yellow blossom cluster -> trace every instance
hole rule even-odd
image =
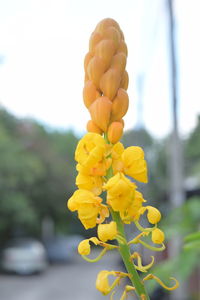
[[[111,292],[121,279],[127,276],[134,286],[127,285],[120,300],[125,299],[127,292],[135,290],[140,299],[148,300],[144,285],[144,280],[155,279],[163,286],[167,287],[152,274],[147,275],[143,281],[140,280],[136,270],[146,272],[154,263],[153,256],[150,264],[143,266],[141,256],[138,252],[130,253],[130,244],[140,244],[154,251],[164,251],[164,233],[156,226],[162,217],[159,210],[149,205],[145,205],[146,201],[138,190],[137,182],[148,183],[147,166],[143,149],[137,146],[124,148],[123,144],[119,141],[123,133],[124,122],[123,118],[128,109],[129,99],[126,91],[128,86],[128,75],[125,69],[127,56],[127,49],[123,34],[117,22],[111,19],[103,19],[96,27],[90,38],[89,49],[84,61],[85,75],[85,82],[83,92],[83,99],[91,117],[87,124],[88,133],[79,141],[75,152],[76,168],[78,173],[76,179],[77,189],[68,201],[68,210],[76,211],[81,222],[86,229],[97,227],[97,237],[92,237],[81,242],[78,247],[79,254],[89,262],[97,262],[109,250],[118,249],[127,268],[128,273],[102,270],[97,277],[96,288],[105,295]],[[129,224],[133,222],[141,233],[128,242],[124,233],[123,224]],[[91,243],[104,248],[96,259],[87,258],[91,250]],[[149,228],[145,228],[140,225],[140,217],[145,214],[148,222],[153,225]],[[150,245],[141,238],[150,235],[152,243],[162,245],[159,247]],[[110,286],[108,279],[110,275],[117,277]],[[111,240],[116,240],[118,245],[106,243]],[[106,198],[102,197],[106,192]],[[133,261],[137,259],[137,265]]]
[[[124,149],[123,145],[119,142],[114,145],[109,145],[101,135],[89,132],[78,143],[75,153],[75,159],[77,162],[77,168],[78,174],[76,178],[76,184],[78,188],[68,201],[68,208],[72,211],[77,211],[80,220],[86,229],[95,227],[96,225],[104,222],[109,216],[109,211],[111,208],[114,212],[118,212],[123,222],[127,224],[139,220],[140,216],[147,210],[147,215],[148,221],[152,224],[156,224],[160,221],[161,215],[157,209],[151,206],[143,206],[145,202],[142,194],[137,189],[137,184],[132,180],[147,182],[147,167],[142,148],[133,146]],[[157,236],[152,239],[158,243],[162,243],[164,239],[164,234],[160,240],[157,233],[159,228],[155,228],[153,236]],[[103,199],[100,197],[103,191],[107,191],[106,203],[103,204]],[[113,176],[108,179],[105,176],[111,167],[113,170]],[[107,227],[107,232],[112,231]]]

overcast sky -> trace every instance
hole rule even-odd
[[[124,33],[129,51],[127,69],[129,73],[130,83],[128,91],[130,100],[130,108],[125,118],[126,128],[133,128],[137,124],[142,124],[153,134],[158,137],[164,137],[171,129],[171,104],[168,47],[168,19],[166,7],[166,0],[103,0],[99,1],[91,0],[0,0],[0,103],[18,116],[32,117],[44,123],[57,128],[72,128],[77,132],[83,132],[90,115],[83,104],[82,98],[83,78],[83,59],[88,50],[88,44],[89,38],[97,23],[102,19],[108,17],[114,18],[119,24]],[[200,49],[200,37],[199,33],[200,23],[199,13],[200,5],[200,0],[175,0],[175,15],[176,19],[179,84],[178,94],[179,98],[179,109],[180,129],[182,134],[186,134],[194,127],[197,116],[200,112],[200,94],[199,83],[200,61],[199,57]],[[143,78],[143,89],[139,90],[139,78]]]

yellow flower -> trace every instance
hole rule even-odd
[[[152,232],[152,238],[151,236],[153,243],[158,244],[162,244],[165,238],[164,232],[159,229],[160,228],[155,228]]]
[[[141,193],[136,190],[135,193],[135,195],[133,201],[127,209],[122,213],[120,211],[120,216],[122,219],[124,223],[129,224],[133,221],[135,221],[139,219],[140,215],[140,210],[142,206],[142,203],[146,201],[147,200],[144,200],[142,193]]]
[[[113,173],[115,174],[119,172],[122,172],[123,170],[123,163],[121,157],[121,156],[124,151],[124,147],[122,143],[120,142],[117,143],[113,146],[111,154],[112,158],[112,163]]]
[[[115,276],[115,272],[113,271],[101,270],[103,271],[100,271],[97,277],[96,284],[97,291],[98,290],[104,295],[105,295],[109,294],[112,289],[112,285],[110,285],[108,280],[108,276],[111,275]]]
[[[106,149],[106,144],[104,139],[101,135],[94,133],[89,132],[79,141],[75,153],[75,160],[80,164],[86,167],[91,167],[95,165],[97,163],[102,160]]]
[[[85,175],[94,176],[105,176],[106,174],[107,169],[110,167],[111,163],[111,159],[107,158],[106,155],[107,157],[108,148],[104,139],[101,135],[94,133],[89,132],[85,135],[79,142],[76,149],[75,155],[75,159],[78,163],[76,169],[77,167],[77,171]]]
[[[101,241],[106,242],[108,240],[112,240],[116,238],[117,232],[117,227],[116,222],[112,221],[108,224],[100,224],[98,227],[98,236]]]
[[[98,176],[93,176],[85,175],[81,173],[79,173],[76,178],[76,185],[77,185],[79,189],[83,189],[91,191],[96,195],[100,195],[102,191],[103,180],[102,177]]]
[[[76,168],[78,172],[79,172],[85,175],[94,176],[105,176],[107,171],[109,168],[111,164],[111,160],[109,158],[107,159],[102,159],[102,160],[98,162],[94,165],[90,167],[86,166],[88,165],[83,166],[79,164],[77,164]]]
[[[80,189],[80,190],[75,191],[71,198],[68,201],[68,208],[72,211],[78,211],[78,216],[80,220],[86,229],[95,227],[97,223],[103,222],[108,215],[109,215],[107,207],[105,205],[101,204],[102,200],[100,197],[95,196],[92,192],[85,190]]]
[[[89,242],[91,241],[96,245],[100,244],[99,243],[99,240],[95,237],[93,237],[89,239],[86,239],[80,242],[78,246],[78,253],[81,255],[89,255],[90,253],[91,247]]]
[[[123,173],[117,173],[117,174],[110,178],[103,188],[105,190],[107,190],[107,203],[111,206],[114,211],[124,212],[130,205],[133,201],[136,187],[136,185],[129,180],[129,179],[125,177]]]
[[[124,150],[124,151],[122,154],[122,159],[124,166],[124,173],[127,175],[132,177],[137,180],[145,183],[148,181],[147,174],[147,169],[146,162],[144,158],[144,153],[141,147],[131,146]]]
[[[142,214],[147,210],[148,210],[147,217],[148,221],[152,224],[157,224],[159,222],[161,218],[161,214],[159,210],[154,207],[150,206],[145,206],[147,207],[142,207],[140,211],[140,214]]]
[[[127,273],[116,271],[111,271],[104,270],[100,271],[97,277],[96,283],[96,287],[103,295],[107,295],[108,294],[120,283],[120,279],[122,278],[129,277],[129,274]],[[112,284],[109,283],[108,276],[110,276],[111,275],[116,277],[116,278],[112,283]],[[112,296],[111,297],[112,299]]]

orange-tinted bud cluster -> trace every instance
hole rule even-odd
[[[90,113],[91,117],[87,124],[87,131],[102,134],[103,132],[107,133],[109,141],[114,144],[119,141],[123,133],[124,123],[122,119],[128,110],[129,100],[128,95],[126,91],[128,87],[128,74],[125,69],[127,56],[127,48],[123,34],[117,22],[112,19],[103,19],[96,27],[90,38],[89,47],[89,52],[86,54],[84,63],[85,75],[85,83],[83,91],[83,100]]]

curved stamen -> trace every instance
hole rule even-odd
[[[165,246],[162,242],[162,246],[160,248],[152,246],[143,241],[139,239],[134,239],[127,244],[135,244],[139,243],[143,245],[145,247],[153,251],[157,251],[157,252],[165,250]]]
[[[125,237],[124,239],[121,235],[117,234],[116,238],[120,244],[126,244],[127,243],[125,239]]]
[[[139,265],[135,265],[134,263],[135,268],[140,271],[143,272],[147,272],[147,270],[151,268],[154,263],[154,258],[155,257],[151,256],[152,260],[148,265],[143,266],[142,264],[142,260],[140,254],[136,252],[135,252],[131,255],[131,259],[137,258],[138,264]]]
[[[100,253],[95,259],[91,259],[84,255],[81,255],[83,259],[87,261],[92,263],[97,262],[104,256],[108,249],[104,248]]]
[[[156,227],[157,229],[157,224],[155,224],[155,226],[150,228],[146,228],[142,227],[138,221],[134,221],[135,224],[138,229],[139,230],[143,232],[150,232],[154,230]]]
[[[170,277],[170,279],[175,281],[175,285],[171,287],[166,286],[158,277],[152,274],[150,274],[146,276],[143,280],[143,281],[147,280],[154,279],[164,288],[167,290],[171,291],[174,290],[179,287],[179,283],[176,278],[172,277]]]
[[[121,300],[125,300],[128,292],[133,291],[135,291],[135,287],[128,285],[127,286],[126,284],[125,289],[120,299]]]

